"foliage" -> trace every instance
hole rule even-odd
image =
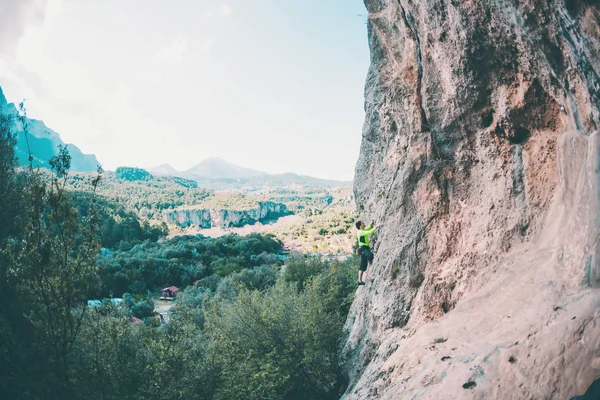
[[[149,179],[137,193],[138,181],[113,186],[114,192],[99,197],[101,174],[72,179],[69,152],[63,147],[49,162],[51,174],[32,168],[16,171],[11,125],[0,120],[0,288],[0,391],[6,398],[91,399],[338,399],[346,384],[339,352],[343,326],[353,295],[357,261],[354,257],[344,262],[327,262],[315,257],[294,256],[280,269],[281,242],[269,235],[225,236],[216,239],[199,236],[185,236],[159,242],[135,215],[148,185],[158,192],[160,183],[173,188],[176,182]],[[153,301],[141,294],[168,284],[186,286],[198,279],[197,285],[185,288],[177,299],[168,324],[133,324],[130,316],[150,317],[155,314]],[[86,299],[122,295],[125,301],[119,307],[107,302],[95,310],[86,307]],[[125,185],[139,195],[128,200],[121,190]],[[204,195],[200,190],[180,197]],[[101,241],[114,249],[101,249]],[[105,234],[108,225],[113,234]]]
[[[143,169],[130,167],[118,167],[115,172],[115,178],[130,181],[145,181],[151,179],[152,175]]]
[[[21,189],[24,184],[24,174],[17,174],[16,167],[17,163],[13,149],[16,143],[16,138],[10,129],[12,120],[7,116],[0,113],[0,193],[2,194],[0,200],[0,246],[4,247],[3,245],[5,241],[12,233],[16,231],[19,224],[19,217],[23,210],[23,197],[24,193]],[[3,261],[0,257],[0,265]]]
[[[212,196],[208,197],[203,201],[193,206],[194,209],[212,209],[235,210],[246,210],[256,208],[258,207],[260,201],[265,201],[264,197],[260,196],[248,195],[241,193],[219,193]]]
[[[132,212],[127,212],[124,207],[108,201],[104,198],[96,198],[95,204],[98,217],[100,240],[101,244],[105,248],[111,249],[119,247],[123,242],[123,247],[128,248],[147,240],[155,242],[167,235],[169,231],[167,225],[163,222],[160,224],[151,224],[146,220],[142,222],[136,214]],[[86,204],[89,204],[89,193],[80,191],[69,192],[72,201],[81,216],[85,218],[87,211]]]
[[[182,236],[158,243],[145,243],[139,244],[130,249],[116,250],[101,256],[98,266],[102,282],[102,296],[120,296],[123,292],[141,293],[147,290],[155,290],[168,285],[185,286],[191,285],[194,281],[209,277],[213,274],[223,277],[247,269],[263,266],[271,267],[279,262],[276,254],[282,250],[282,243],[269,236],[252,234],[244,237],[232,235],[215,238],[211,238],[200,236]]]
[[[128,318],[118,315],[104,316],[95,312],[86,318],[78,341],[72,354],[72,361],[75,366],[74,381],[75,398],[96,399],[141,399],[205,399],[212,398],[218,376],[214,364],[207,353],[208,344],[203,335],[194,325],[189,323],[175,324],[165,330],[159,330],[142,324],[132,325]]]
[[[356,240],[354,234],[353,225],[357,217],[356,212],[353,207],[348,206],[335,203],[324,209],[307,209],[298,215],[295,223],[279,227],[277,225],[265,227],[264,232],[273,234],[285,242],[287,246],[304,253],[323,254],[339,254],[350,253],[352,245]]]
[[[206,330],[210,337],[217,362],[221,369],[221,382],[216,395],[216,399],[321,399],[338,398],[345,381],[340,373],[339,347],[343,326],[350,302],[348,298],[353,290],[353,269],[350,263],[336,264],[312,278],[301,291],[296,284],[281,279],[274,287],[262,292],[242,289],[237,297],[229,302],[215,298],[208,309]]]
[[[72,388],[69,384],[72,370],[68,357],[77,338],[86,309],[83,305],[87,294],[96,285],[95,258],[99,248],[97,240],[97,216],[94,211],[94,193],[100,180],[100,174],[90,181],[91,194],[87,217],[80,218],[65,189],[71,161],[66,147],[59,147],[58,155],[48,161],[53,171],[50,179],[31,166],[21,174],[16,174],[12,144],[11,124],[0,126],[1,173],[2,184],[8,186],[7,196],[0,196],[0,208],[11,207],[14,200],[19,197],[23,205],[17,214],[7,216],[7,229],[2,232],[0,252],[0,341],[3,345],[0,354],[0,391],[7,397],[30,397],[37,398],[72,397]],[[26,131],[26,118],[23,112],[21,123]]]
[[[327,264],[317,257],[304,256],[297,254],[288,259],[282,275],[283,279],[288,282],[297,284],[298,288],[302,289],[309,279],[323,272],[328,266]]]
[[[131,311],[132,315],[136,317],[141,319],[153,316],[154,312],[154,305],[149,302],[150,301],[144,300],[135,304],[131,309]]]
[[[295,282],[287,282],[280,271],[276,284],[260,290],[249,289],[241,282],[234,297],[225,298],[204,287],[190,286],[178,297],[171,323],[160,328],[131,323],[126,314],[114,307],[105,307],[87,314],[83,322],[81,332],[69,358],[74,368],[72,377],[74,397],[96,399],[141,399],[154,398],[177,399],[337,399],[344,390],[345,379],[342,374],[339,352],[343,325],[352,299],[356,259],[327,264],[321,272],[311,276],[301,290]],[[309,258],[298,258],[296,268],[309,267]]]
[[[117,178],[116,173],[106,173],[102,183],[98,189],[98,195],[106,201],[122,208],[125,212],[135,214],[138,218],[159,223],[163,222],[162,211],[184,206],[190,206],[199,203],[210,196],[210,192],[204,189],[198,188],[195,182],[180,178],[168,177],[150,177],[146,180],[129,181]],[[72,191],[86,190],[89,186],[93,176],[88,173],[71,174],[67,182],[67,188]]]

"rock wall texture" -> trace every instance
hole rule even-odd
[[[164,217],[167,223],[172,223],[177,222],[183,225],[193,225],[202,228],[220,227],[222,228],[239,227],[265,221],[277,219],[283,216],[291,214],[284,204],[269,202],[259,202],[256,208],[244,210],[201,209],[180,209],[164,212]]]
[[[590,0],[364,0],[369,11],[368,32],[372,60],[366,84],[366,118],[354,189],[361,217],[378,225],[374,262],[367,274],[367,286],[359,287],[346,324],[346,339],[343,351],[349,383],[344,399],[566,399],[584,392],[600,374],[600,140],[598,131],[600,120],[600,5]]]

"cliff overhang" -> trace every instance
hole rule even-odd
[[[343,355],[349,383],[344,399],[566,398],[583,393],[594,379],[600,377],[600,280],[600,142],[598,131],[600,111],[600,12],[595,2],[542,0],[490,2],[479,0],[464,2],[441,1],[365,0],[369,12],[368,31],[372,59],[365,90],[366,119],[353,188],[362,220],[374,220],[380,229],[374,247],[376,255],[365,287],[359,287],[347,321]]]

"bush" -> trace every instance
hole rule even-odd
[[[279,268],[275,267],[264,266],[251,269],[245,269],[231,276],[232,283],[236,286],[242,285],[249,290],[257,290],[262,291],[274,285],[276,281]]]
[[[213,277],[211,282],[203,280],[214,273],[219,277],[225,277],[249,269],[265,266],[271,267],[279,262],[276,254],[282,250],[282,243],[271,237],[253,234],[245,237],[234,235],[212,238],[200,236],[182,236],[160,242],[147,242],[133,246],[131,243],[121,242],[126,248],[105,253],[101,256],[98,264],[102,279],[102,296],[107,297],[113,294],[120,294],[127,290],[133,293],[144,293],[148,290],[155,290],[172,285],[184,287],[197,280],[201,280],[202,284],[208,284],[212,291],[216,290],[218,282]]]
[[[131,308],[131,314],[136,317],[141,319],[150,317],[154,315],[154,307],[148,301],[144,300],[137,303]]]
[[[218,297],[211,300],[207,308],[206,332],[209,336],[217,365],[221,371],[221,382],[217,389],[216,398],[221,399],[327,399],[339,398],[344,382],[340,369],[339,347],[343,326],[351,301],[354,288],[354,262],[332,264],[331,268],[320,268],[321,273],[315,273],[315,263],[296,260],[293,264],[298,276],[307,277],[301,286],[297,280],[287,281],[282,279],[274,286],[264,291],[240,289],[238,295],[228,300]]]
[[[317,275],[324,271],[327,266],[317,257],[311,257],[296,255],[294,255],[288,259],[283,270],[283,279],[287,282],[296,283],[298,288],[302,289],[307,281],[312,277]]]

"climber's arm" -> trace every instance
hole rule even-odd
[[[364,234],[369,235],[375,233],[376,229],[376,227],[373,227],[372,224],[369,227],[365,228],[364,233]]]

